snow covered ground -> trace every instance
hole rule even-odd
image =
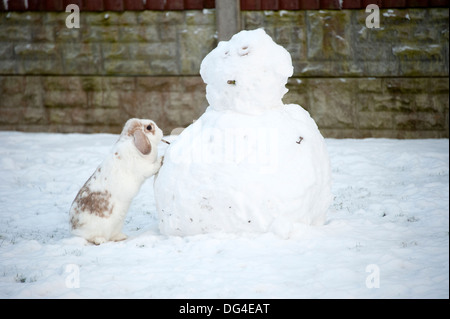
[[[116,140],[117,135],[103,134],[89,135],[0,132],[0,298],[310,298],[449,298],[449,139],[431,140],[390,140],[386,139],[344,140],[326,139],[332,164],[334,201],[324,226],[297,225],[293,237],[285,240],[270,234],[227,234],[221,233],[182,237],[163,236],[158,231],[153,193],[153,179],[146,181],[131,207],[123,230],[129,237],[126,241],[95,246],[86,243],[83,239],[72,237],[69,231],[68,210],[78,190],[89,177]]]

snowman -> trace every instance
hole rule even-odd
[[[155,180],[154,189],[160,230],[162,234],[183,236],[215,232],[238,233],[274,233],[284,238],[289,238],[299,224],[320,225],[326,221],[326,213],[332,201],[330,163],[324,140],[316,124],[307,111],[295,104],[283,105],[282,98],[287,91],[285,86],[293,71],[292,61],[289,53],[261,29],[236,33],[229,41],[223,41],[205,57],[201,64],[200,74],[206,85],[206,95],[209,105],[203,115],[179,135],[166,150],[163,164]]]

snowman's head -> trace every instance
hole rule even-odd
[[[218,46],[207,55],[201,63],[200,72],[203,80],[206,84],[206,96],[211,108],[218,110],[230,110],[253,114],[269,109],[281,107],[283,104],[281,99],[288,90],[284,87],[288,79],[293,73],[293,69],[291,57],[288,51],[273,41],[271,37],[267,35],[263,29],[248,31],[242,31],[236,34],[228,41],[219,42]]]

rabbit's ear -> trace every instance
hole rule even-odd
[[[149,140],[142,130],[138,129],[135,129],[133,135],[134,139],[134,143],[136,147],[143,155],[147,155],[151,153],[152,148]]]

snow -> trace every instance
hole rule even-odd
[[[284,87],[288,79],[293,73],[292,59],[288,51],[281,46],[276,44],[269,35],[268,36],[262,28],[250,31],[244,30],[234,35],[230,41],[221,41],[203,60],[200,67],[200,74],[206,85],[206,97],[212,109],[219,110],[228,110],[250,114],[259,114],[266,110],[283,106],[282,97],[288,90]]]
[[[221,231],[230,232],[272,232],[284,238],[290,237],[297,223],[319,225],[324,223],[327,210],[332,200],[330,162],[323,138],[316,124],[307,111],[295,104],[284,105],[282,99],[287,90],[285,86],[293,71],[292,61],[289,52],[279,45],[262,29],[238,32],[228,41],[223,41],[205,57],[201,64],[200,75],[206,84],[206,95],[209,105],[205,112],[198,120],[183,131],[177,140],[168,149],[154,185],[156,202],[161,232],[167,235],[190,235]]]
[[[326,224],[319,226],[297,225],[292,237],[285,240],[272,233],[213,233],[182,237],[162,235],[159,231],[153,191],[153,178],[147,180],[132,204],[125,222],[124,231],[130,238],[121,242],[111,242],[96,246],[70,234],[68,210],[79,189],[102,160],[119,136],[108,134],[65,134],[0,132],[0,298],[449,298],[449,139],[415,140],[364,139],[326,139],[332,169],[334,201],[328,212]],[[160,154],[164,153],[167,145],[160,144]]]

